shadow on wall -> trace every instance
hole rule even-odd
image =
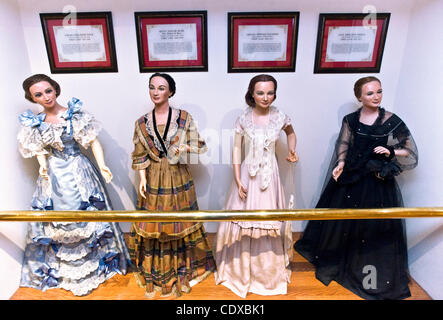
[[[326,184],[330,179],[330,166],[332,166],[331,161],[333,154],[335,150],[335,145],[341,128],[342,122],[344,116],[357,110],[355,103],[347,103],[340,106],[337,113],[337,117],[336,121],[338,130],[330,137],[329,142],[327,146],[327,150],[323,152],[317,148],[312,148],[310,152],[317,152],[313,150],[318,150],[318,156],[324,159],[319,169],[321,173],[318,177],[317,188],[317,192],[315,192],[313,197],[308,208],[315,208],[320,197],[323,189]],[[303,230],[306,226],[309,221],[303,221]],[[313,124],[313,128],[322,127]],[[333,124],[331,121],[331,125]]]
[[[0,248],[5,252],[18,263],[22,264],[24,256],[24,250],[18,246],[17,246],[15,242],[7,237],[4,233],[0,232]]]
[[[443,238],[443,221],[442,224],[435,230],[429,234],[422,240],[412,247],[408,249],[408,260],[410,266],[415,262],[422,256],[427,253],[433,250],[433,248],[440,244]]]
[[[220,127],[218,131],[219,140],[218,144],[214,143],[212,144],[214,148],[218,148],[218,153],[215,153],[212,159],[214,159],[216,163],[211,164],[213,173],[211,185],[209,189],[209,203],[213,205],[212,210],[220,210],[224,209],[227,197],[234,179],[232,161],[232,153],[234,134],[233,130],[236,119],[245,110],[246,106],[242,109],[235,109],[225,113],[220,123]],[[229,132],[230,133],[229,140],[229,144],[227,137],[222,136]]]
[[[28,158],[23,158],[18,150],[18,146],[17,148],[18,160],[19,161],[18,165],[24,172],[24,176],[29,177],[28,179],[29,183],[31,183],[35,186],[36,186],[36,182],[38,178],[39,172],[39,165],[36,157]],[[27,199],[23,199],[26,209],[29,209],[30,207],[32,195]],[[17,190],[17,193],[20,194],[22,190]]]
[[[194,182],[197,200],[200,210],[208,209],[206,204],[200,199],[205,198],[208,191],[211,179],[207,166],[199,160],[199,164],[189,164],[189,169]],[[197,127],[200,136],[206,140],[204,134],[202,134],[207,127],[207,119],[206,110],[199,105],[189,103],[185,103],[181,105],[175,107],[187,111],[192,117]],[[199,158],[203,156],[205,155],[199,155]]]
[[[112,206],[114,210],[134,210],[137,197],[137,191],[132,182],[130,175],[131,168],[130,155],[124,148],[120,147],[117,143],[105,129],[102,129],[98,137],[102,145],[107,147],[103,147],[105,162],[110,169],[113,175],[112,183],[108,184],[105,184],[106,189],[111,200]],[[93,161],[94,165],[98,168],[91,149],[90,148],[84,152],[90,160]]]

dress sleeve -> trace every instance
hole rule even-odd
[[[353,134],[352,136],[352,131],[348,121],[347,117],[345,116],[342,121],[342,124],[339,135],[336,142],[334,155],[335,161],[334,167],[341,161],[345,161],[349,147],[352,142]]]
[[[203,153],[207,151],[207,147],[206,143],[204,139],[200,137],[196,124],[191,115],[189,113],[189,118],[190,124],[186,133],[186,142],[190,147],[190,153],[199,153],[197,154]]]
[[[133,139],[134,146],[134,150],[131,155],[132,163],[132,169],[137,170],[141,170],[145,169],[150,165],[150,161],[147,150],[140,140],[140,137],[137,131],[138,122],[136,122],[135,127]]]
[[[24,158],[30,158],[37,155],[44,155],[49,153],[45,148],[45,144],[44,143],[41,135],[37,127],[22,126],[19,132],[17,137],[18,141],[18,147],[21,154]]]
[[[410,131],[406,125],[402,120],[399,125],[393,130],[391,135],[388,140],[388,147],[391,147],[395,150],[403,150],[407,152],[407,156],[395,156],[392,160],[403,170],[408,170],[412,169],[416,167],[418,163],[418,151],[417,146],[414,140]]]
[[[282,130],[286,129],[288,126],[292,125],[292,123],[291,118],[287,115],[285,113],[285,116],[283,122]]]
[[[90,145],[97,137],[101,129],[101,125],[95,118],[92,114],[82,109],[80,112],[73,115],[72,119],[73,135],[75,140],[85,148],[87,149]]]
[[[237,133],[243,136],[245,132],[244,126],[243,123],[241,116],[239,116],[236,120],[234,126],[235,133]]]

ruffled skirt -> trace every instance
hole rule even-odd
[[[99,285],[116,274],[126,274],[130,261],[129,254],[120,229],[117,223],[91,222],[37,222],[29,223],[20,285],[24,287],[31,287],[45,291],[50,288],[63,288],[79,296],[88,294]],[[52,156],[48,158],[48,171],[50,178],[49,182],[38,177],[37,186],[32,202],[32,209],[37,210],[108,210],[112,209],[98,172],[89,160],[84,156],[80,154],[63,159]]]
[[[208,277],[215,268],[215,264],[211,249],[202,223],[188,222],[139,222],[132,225],[131,234],[128,245],[132,261],[137,268],[135,275],[139,285],[147,290],[145,295],[150,298],[154,297],[157,290],[162,298],[173,294],[177,297],[181,296],[183,292],[188,293],[193,285]],[[170,165],[165,157],[158,163],[152,161],[146,172],[147,184],[146,200],[139,196],[138,207],[143,210],[154,211],[158,210],[171,211],[198,210],[198,206],[192,178],[187,166],[182,164]]]
[[[249,291],[250,292],[262,295],[286,294],[291,274],[290,263],[292,259],[292,230],[290,221],[233,221],[229,222],[220,222],[216,239],[216,255],[217,270],[215,274],[216,284],[222,284],[244,299]],[[250,177],[244,162],[241,168],[241,180],[248,191],[246,200],[242,201],[238,195],[238,186],[233,182],[227,199],[226,210],[239,210],[282,209],[286,208],[284,191],[280,181],[278,166],[275,165],[268,187],[262,191],[260,187],[260,176]]]

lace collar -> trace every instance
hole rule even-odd
[[[285,114],[278,109],[274,106],[270,106],[269,115],[269,120],[266,126],[259,126],[253,123],[253,107],[247,108],[241,117],[241,121],[245,130],[248,135],[252,138],[256,135],[256,131],[261,130],[270,140],[277,139],[284,124]]]
[[[153,139],[155,146],[159,151],[163,151],[162,142],[168,151],[170,145],[173,138],[177,133],[178,129],[178,124],[177,120],[180,114],[180,110],[170,106],[171,110],[171,119],[166,137],[164,141],[160,141],[155,132],[154,125],[153,114],[154,110],[148,113],[144,116],[145,118],[146,128],[148,133]]]

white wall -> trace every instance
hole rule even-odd
[[[342,116],[356,108],[352,90],[353,84],[360,74],[312,74],[319,12],[361,12],[368,1],[309,1],[255,1],[253,8],[249,1],[226,0],[217,2],[200,0],[191,1],[171,0],[162,2],[137,0],[128,2],[114,1],[27,1],[20,1],[22,19],[32,72],[50,73],[38,12],[61,12],[65,4],[73,5],[80,11],[112,10],[119,72],[112,74],[79,74],[53,75],[62,84],[62,93],[58,101],[65,102],[73,95],[85,101],[84,106],[93,112],[106,128],[100,137],[104,145],[107,160],[115,178],[110,190],[115,209],[133,209],[136,195],[134,173],[130,168],[130,155],[132,148],[133,123],[140,116],[152,108],[147,91],[148,74],[139,74],[134,19],[133,11],[190,10],[206,9],[208,13],[208,32],[209,72],[174,73],[178,91],[172,100],[172,105],[184,107],[197,119],[201,132],[206,133],[232,128],[235,119],[245,107],[244,94],[252,74],[227,74],[227,11],[300,11],[296,73],[273,73],[279,82],[278,97],[275,104],[291,117],[298,137],[297,150],[301,159],[295,170],[295,183],[296,203],[298,208],[310,208],[316,204],[332,150],[332,142],[338,132]],[[412,1],[378,1],[373,1],[379,12],[392,12],[380,76],[384,84],[386,108],[392,108],[404,50]],[[222,209],[232,179],[232,168],[220,162],[222,152],[231,153],[208,140],[209,146],[217,163],[192,167],[200,208],[205,209]],[[287,177],[288,165],[282,161],[281,168],[282,177]],[[290,185],[292,179],[286,178],[284,182],[288,193],[295,187]],[[294,222],[294,231],[302,231],[302,222]],[[286,149],[280,146],[278,156],[284,160]],[[216,223],[207,224],[208,231],[216,231]],[[287,143],[282,137],[283,146]]]
[[[16,153],[15,136],[17,131],[16,116],[25,109],[35,106],[21,98],[20,82],[30,73],[50,73],[39,16],[40,12],[62,12],[64,5],[73,5],[80,11],[112,11],[119,73],[57,74],[51,75],[63,86],[59,102],[65,104],[73,95],[84,101],[84,107],[93,112],[105,127],[99,138],[104,146],[106,159],[115,177],[109,189],[115,209],[134,210],[137,180],[130,164],[134,120],[152,108],[147,89],[148,74],[139,74],[134,17],[133,11],[208,10],[208,34],[209,72],[172,73],[177,83],[177,92],[171,101],[174,106],[186,108],[198,122],[201,133],[219,132],[232,127],[235,119],[245,107],[244,96],[249,80],[254,74],[227,74],[227,12],[256,11],[300,11],[296,73],[273,73],[279,82],[278,97],[275,104],[291,117],[298,139],[297,150],[301,159],[295,170],[295,182],[296,204],[298,208],[312,208],[316,203],[332,151],[332,147],[343,116],[357,109],[352,91],[353,83],[364,74],[313,74],[313,70],[319,13],[346,12],[361,12],[367,0],[348,1],[272,0],[242,1],[236,0],[211,1],[199,0],[187,1],[177,0],[157,1],[135,0],[131,1],[35,0],[18,0],[22,30],[15,18],[10,30],[21,50],[7,51],[22,72],[8,72],[8,80],[14,73],[14,80],[9,83],[18,87],[12,92],[20,92],[14,99],[16,107],[7,113],[12,120],[4,125],[12,135],[7,140],[17,157],[12,169],[23,173],[19,181],[27,181],[31,186],[37,172],[31,160],[21,160]],[[372,0],[379,12],[390,12],[391,16],[381,71],[377,76],[382,80],[384,91],[384,107],[398,113],[415,133],[421,124],[417,124],[413,108],[405,109],[398,107],[402,89],[408,87],[406,64],[413,56],[405,54],[414,40],[408,35],[409,29],[423,23],[429,16],[416,15],[412,9],[416,3],[425,9],[433,1],[395,0]],[[222,209],[232,178],[232,170],[230,165],[219,163],[192,166],[200,209]],[[32,194],[32,188],[13,183],[9,188],[11,196],[20,194],[21,203],[9,202],[11,208],[26,207]],[[400,181],[407,202],[411,193],[408,188],[427,181],[418,174],[406,174]],[[288,194],[294,187],[287,175],[289,166],[281,161],[281,172]],[[222,152],[231,153],[208,140],[211,156],[222,159]],[[417,53],[421,61],[438,59],[426,50]],[[305,222],[294,222],[294,231],[302,231]],[[425,205],[438,206],[438,198],[429,198]],[[281,145],[278,151],[279,159],[284,159],[286,151]],[[218,224],[209,222],[207,230],[214,233]],[[424,143],[416,133],[421,152]],[[425,82],[421,81],[421,90],[426,94]],[[438,14],[428,12],[435,22]],[[423,190],[417,188],[417,200]],[[26,50],[29,58],[23,58],[15,54],[26,55]],[[419,169],[426,170],[421,162]],[[24,32],[25,47],[21,37]],[[30,70],[25,68],[29,60]],[[128,230],[128,224],[124,224],[124,230]]]
[[[403,195],[405,199],[405,206],[414,207],[430,207],[443,205],[443,194],[441,190],[441,185],[443,174],[443,153],[442,149],[443,133],[442,129],[443,119],[443,104],[440,96],[443,91],[443,22],[441,18],[443,14],[443,1],[418,1],[412,10],[409,30],[404,58],[402,64],[394,111],[403,115],[403,119],[408,125],[415,138],[419,151],[419,166],[411,172],[402,176],[400,181],[403,187]],[[435,299],[443,299],[443,218],[427,218],[425,219],[407,219],[407,226],[409,254],[409,266],[412,277]]]
[[[15,0],[1,0],[0,5],[0,42],[2,46],[0,53],[0,93],[1,100],[0,105],[1,114],[0,119],[1,136],[0,173],[1,180],[0,187],[0,210],[28,210],[30,197],[33,189],[33,181],[36,177],[35,166],[30,162],[22,159],[17,150],[16,134],[19,127],[17,117],[18,113],[23,107],[23,99],[21,83],[30,72],[29,62],[20,18],[19,7]],[[23,251],[25,243],[26,223],[10,222],[0,222],[0,299],[8,299],[17,289],[20,278],[21,266],[23,258]]]

